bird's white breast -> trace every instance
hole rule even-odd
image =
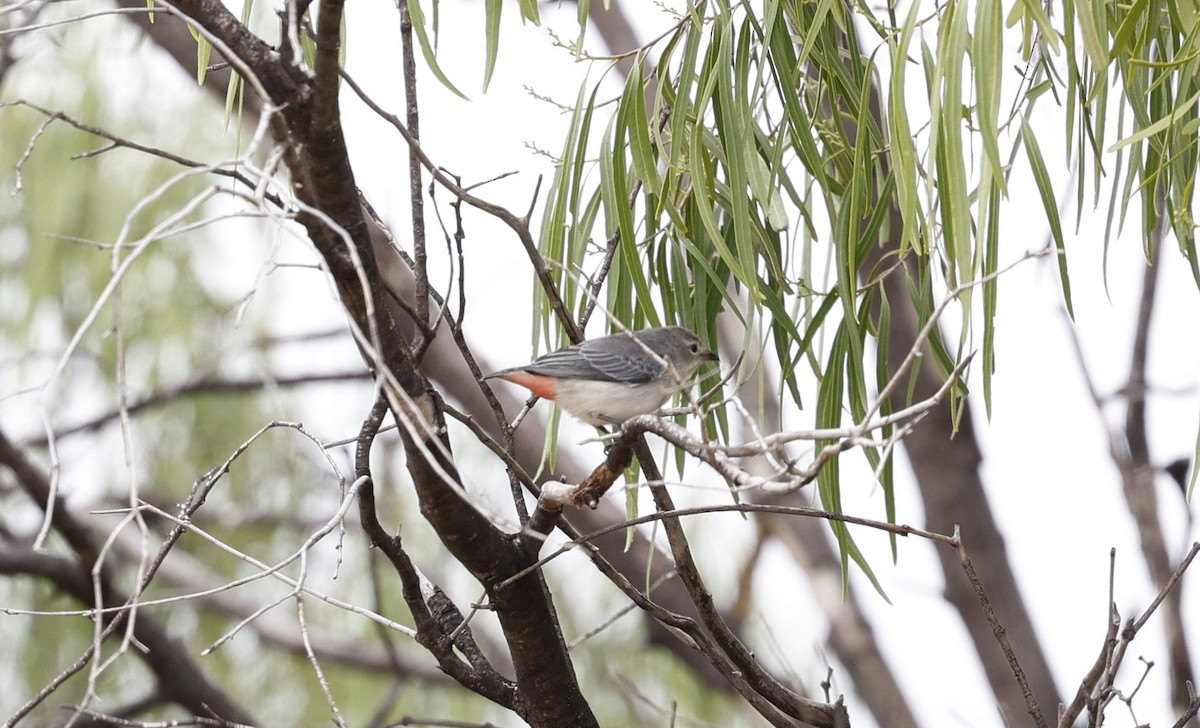
[[[668,377],[637,384],[575,379],[562,379],[558,381],[555,401],[562,409],[589,424],[600,426],[623,422],[631,417],[656,411],[664,404],[676,388]]]

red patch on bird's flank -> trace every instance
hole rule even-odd
[[[535,374],[525,371],[516,371],[498,377],[527,388],[534,394],[542,398],[552,400],[556,399],[556,378]]]

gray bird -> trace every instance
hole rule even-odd
[[[593,339],[546,354],[527,365],[503,370],[487,375],[484,379],[499,378],[524,386],[540,397],[554,401],[564,410],[586,423],[598,426],[620,423],[632,417],[656,411],[675,393],[688,385],[703,362],[718,361],[718,356],[706,348],[694,333],[683,327],[671,326],[617,334]]]

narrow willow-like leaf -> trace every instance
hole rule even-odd
[[[820,380],[816,412],[816,423],[818,428],[836,428],[841,426],[843,401],[845,393],[844,380],[845,364],[849,356],[846,327],[842,324],[836,333]],[[841,513],[840,484],[836,474],[837,459],[829,461],[818,477],[818,490],[823,508]],[[834,442],[827,440],[818,440],[814,448],[818,451]]]
[[[648,126],[654,123],[653,119],[648,118],[643,83],[643,62],[640,53],[628,79],[620,104],[620,113],[624,115],[630,146],[634,173],[653,194],[661,194],[662,184],[658,174],[656,157],[651,140]]]
[[[587,143],[590,138],[592,124],[595,117],[596,99],[599,89],[598,85],[593,88],[579,122],[578,141],[575,145],[573,157],[570,162],[568,209],[574,217],[569,227],[569,233],[566,239],[566,257],[563,262],[573,271],[582,270],[595,229],[595,221],[602,202],[598,191],[593,191],[589,196],[584,187],[585,172],[590,168],[587,158]],[[590,294],[584,293],[584,286],[577,287],[574,276],[568,276],[563,272],[560,287],[567,302],[574,301],[580,317],[591,303]],[[581,207],[585,212],[579,214]]]
[[[699,205],[695,194],[685,197],[683,204],[677,209],[675,205],[664,205],[662,209],[667,214],[672,228],[671,232],[674,243],[684,247],[694,275],[702,273],[711,281],[721,300],[726,303],[730,311],[741,317],[740,304],[729,292],[726,285],[730,276],[728,268],[721,265],[721,257],[712,255],[714,246],[707,233],[708,229],[701,219],[702,211],[711,212],[707,206]]]
[[[624,139],[630,132],[631,125],[645,127],[644,108],[639,118],[630,118],[631,113],[637,112],[628,105],[622,104],[618,108],[614,130],[612,134],[614,141],[601,155],[601,171],[602,183],[612,197],[605,200],[606,218],[608,217],[608,204],[613,204],[616,229],[620,236],[618,257],[628,282],[625,286],[626,290],[617,292],[621,296],[628,295],[628,287],[630,283],[636,295],[632,300],[632,309],[639,317],[654,326],[661,325],[653,300],[645,270],[639,252],[639,243],[633,220],[633,211],[630,202],[633,184],[628,175]],[[634,325],[640,325],[640,321],[635,320]],[[607,177],[609,182],[602,182]]]
[[[1122,187],[1122,178],[1129,176],[1127,166],[1124,162],[1125,151],[1117,152],[1112,168],[1115,172],[1110,184],[1110,193],[1108,205],[1105,211],[1105,231],[1103,240],[1102,263],[1102,269],[1101,273],[1106,297],[1111,301],[1108,276],[1109,266],[1109,255],[1115,229],[1114,223],[1118,218],[1118,211],[1120,211],[1120,226],[1123,227],[1125,205],[1121,201],[1120,195]],[[1125,110],[1123,106],[1118,113],[1117,126],[1119,134],[1124,127]]]
[[[1067,99],[1065,105],[1066,113],[1064,123],[1065,132],[1064,140],[1072,140],[1076,121],[1075,117],[1079,110],[1077,101],[1081,94],[1082,83],[1079,69],[1076,59],[1079,55],[1076,40],[1075,23],[1067,22],[1064,29],[1063,40],[1065,48],[1064,59],[1067,73],[1066,86]],[[1070,163],[1075,152],[1073,144],[1064,143],[1066,162]],[[1074,0],[1064,0],[1064,12],[1069,19],[1073,14],[1072,7]]]
[[[1139,53],[1140,49],[1134,45],[1135,33],[1142,18],[1149,4],[1149,0],[1134,0],[1120,23],[1116,32],[1113,36],[1108,58],[1110,62],[1120,56],[1128,54],[1133,55]]]
[[[632,286],[627,282],[628,274],[628,268],[624,264],[621,256],[617,256],[614,260],[608,277],[607,294],[607,304],[609,312],[619,321],[628,322],[632,328],[637,328],[635,312],[636,308]]]
[[[569,223],[569,217],[582,203],[582,179],[585,165],[584,158],[594,107],[596,89],[589,97],[585,97],[585,86],[581,85],[576,99],[559,162],[549,191],[543,217],[538,250],[546,261],[555,261],[568,265],[585,247],[590,226],[584,231],[576,231]],[[533,288],[534,304],[533,349],[536,354],[540,332],[548,328],[551,315],[549,301],[539,286]],[[561,267],[552,266],[550,274],[568,306],[574,300],[575,284],[573,277],[565,275]]]
[[[859,133],[854,151],[853,175],[848,188],[847,199],[852,202],[847,208],[847,237],[839,246],[839,256],[845,256],[845,263],[839,263],[844,275],[856,283],[853,289],[839,285],[844,314],[842,325],[846,328],[846,338],[851,362],[866,362],[865,343],[867,335],[867,315],[865,309],[857,306],[857,280],[865,247],[861,241],[867,227],[862,224],[863,218],[885,206],[878,205],[874,192],[874,166],[871,162],[875,147],[870,142],[870,134],[863,132],[867,128],[862,118],[871,113],[865,96],[870,93],[872,81],[864,78],[859,107],[860,115],[858,122]],[[866,417],[868,395],[864,366],[855,364],[847,367],[846,380],[850,411],[856,420]]]
[[[1104,69],[1108,62],[1109,54],[1101,39],[1103,33],[1098,23],[1098,19],[1091,4],[1090,0],[1075,0],[1075,18],[1081,30],[1085,51],[1097,70]]]
[[[540,25],[540,17],[539,13],[538,0],[519,0],[519,5],[521,12],[523,18],[530,21],[535,25]]]
[[[876,392],[882,391],[890,380],[889,352],[891,329],[891,308],[886,295],[878,295],[879,318],[877,340],[878,352],[876,358]],[[888,522],[896,523],[896,509],[892,450],[888,450],[882,467],[879,471],[879,480],[884,493],[885,503],[885,515]],[[879,431],[878,436],[883,441],[887,441],[894,435],[894,427],[888,424]],[[895,534],[888,534],[894,564],[898,559],[898,546]],[[879,402],[881,416],[889,414],[894,410],[890,400],[883,400]]]
[[[1130,150],[1129,163],[1120,203],[1120,229],[1123,229],[1131,201],[1135,199],[1134,187],[1142,171],[1142,147],[1145,143],[1139,143]]]
[[[1045,43],[1056,56],[1059,52],[1062,38],[1053,24],[1039,0],[1018,0],[1013,6],[1006,21],[1006,26],[1011,27],[1023,19],[1030,21],[1036,28],[1039,42]],[[1028,52],[1022,57],[1029,58]]]
[[[924,258],[916,279],[910,278],[908,282],[910,299],[917,311],[919,321],[927,322],[940,302],[935,294],[933,286],[934,268],[929,264],[930,258]],[[955,361],[950,354],[939,326],[935,326],[931,329],[927,344],[932,355],[932,361],[940,375],[947,376],[954,369]],[[912,404],[913,388],[916,383],[919,367],[912,367],[907,403]]]
[[[197,84],[202,86],[206,78],[212,49],[211,43],[189,24],[188,28],[197,43]]]
[[[742,32],[736,41],[731,24],[722,25],[718,42],[716,100],[714,108],[720,148],[728,177],[729,195],[729,214],[733,235],[732,247],[740,268],[747,276],[742,280],[747,286],[751,301],[757,302],[760,296],[754,273],[756,266],[756,246],[752,237],[749,220],[752,213],[747,195],[749,183],[748,178],[747,143],[753,138],[748,122],[742,113],[745,108],[744,98],[737,97],[748,81],[746,32]],[[735,54],[734,43],[738,46]]]
[[[966,7],[961,4],[953,4],[939,29],[937,72],[939,80],[940,102],[933,118],[937,134],[937,146],[935,159],[945,252],[951,263],[951,286],[973,278],[973,265],[970,210],[961,128],[962,100],[962,67],[967,48]]]
[[[890,39],[892,70],[889,88],[888,110],[889,140],[889,156],[896,181],[897,196],[896,201],[903,222],[901,239],[896,242],[900,257],[904,256],[908,248],[918,244],[918,227],[920,201],[917,190],[917,158],[915,142],[909,124],[906,97],[907,56],[919,10],[920,3],[912,3],[898,38]]]
[[[876,204],[870,211],[870,216],[860,231],[857,243],[857,255],[859,259],[865,259],[871,247],[878,245],[884,224],[890,221],[891,209],[888,204]],[[895,191],[895,176],[890,172],[884,180],[877,196],[878,200],[890,200]],[[865,172],[869,175],[873,172]]]
[[[740,262],[726,243],[711,204],[714,197],[712,182],[713,167],[706,163],[705,146],[703,142],[703,128],[696,124],[690,142],[691,151],[688,155],[695,209],[706,234],[721,258],[739,281],[746,279],[747,274],[741,267]]]
[[[860,265],[866,251],[876,240],[877,227],[871,232],[870,216],[888,206],[878,204],[878,200],[890,198],[891,190],[887,186],[877,199],[875,191],[875,168],[873,162],[874,148],[865,118],[871,114],[868,98],[872,88],[872,80],[864,75],[857,106],[860,116],[855,120],[859,131],[853,153],[852,174],[837,222],[840,233],[836,243],[839,273],[837,289],[842,300],[843,320],[839,331],[848,349],[848,362],[865,362],[866,310],[858,306],[858,278]],[[846,382],[850,411],[857,420],[866,416],[868,395],[864,366],[850,364],[847,368]],[[868,217],[868,223],[864,226],[861,221]],[[881,224],[881,216],[875,225]]]
[[[851,368],[860,368],[850,362],[846,339],[847,329],[839,327],[821,382],[817,408],[818,427],[840,427],[844,385],[843,372],[848,363]],[[859,550],[844,523],[836,521],[828,521],[841,554],[841,568],[844,591],[848,586],[848,565],[851,560],[859,567],[879,592],[886,598],[875,576]],[[818,474],[818,490],[823,508],[838,513],[843,512],[840,496],[840,465],[835,457]],[[818,449],[832,443],[828,441],[819,441],[815,444]]]
[[[426,19],[420,5],[420,0],[407,0],[412,28],[418,40],[424,58],[434,76],[450,91],[461,98],[467,101],[467,96],[457,89],[445,74],[437,61],[435,53],[426,28]]]
[[[1092,151],[1092,209],[1097,208],[1104,183],[1104,178],[1108,172],[1107,165],[1103,160],[1101,148],[1106,133],[1108,116],[1107,111],[1109,104],[1109,84],[1100,82],[1097,86],[1096,100],[1094,105],[1096,112],[1090,115],[1083,127],[1087,133],[1089,144],[1087,148]],[[1082,223],[1083,210],[1086,206],[1083,201],[1083,194],[1078,196],[1076,229],[1078,230]],[[1086,173],[1077,175],[1081,189],[1087,177]],[[1119,105],[1123,110],[1124,104]]]
[[[640,488],[636,486],[639,481],[640,470],[635,459],[625,471],[624,478],[626,484],[625,493],[625,511],[626,519],[630,521],[639,517],[639,502]],[[625,529],[626,537],[623,549],[627,552],[633,544],[637,528],[632,526]]]
[[[576,5],[577,7],[576,20],[581,36],[585,33],[587,26],[591,3],[590,0],[577,0]],[[608,10],[608,4],[606,1],[604,9]]]
[[[669,122],[670,138],[670,146],[666,164],[668,179],[677,181],[685,166],[683,156],[688,148],[689,128],[692,124],[692,90],[697,84],[697,66],[699,58],[702,34],[698,23],[688,23],[678,74],[675,79],[674,88],[675,93]]]
[[[1057,259],[1064,302],[1069,316],[1073,319],[1074,315],[1065,249],[1065,244],[1052,184],[1035,135],[1027,122],[1023,118],[1021,129],[1022,138],[1026,146],[1032,170],[1039,192],[1050,229],[1057,251]]]
[[[972,64],[974,72],[976,99],[976,119],[985,157],[991,167],[990,182],[998,186],[1002,195],[1007,195],[999,149],[999,131],[998,127],[1000,96],[1003,69],[1003,35],[1000,0],[979,0],[976,10],[973,40]]]
[[[241,148],[242,123],[245,81],[239,73],[232,69],[227,89],[225,111],[225,126],[226,132],[235,116],[234,112],[236,107],[237,131],[237,146]],[[301,49],[306,49],[308,45],[312,46],[312,52],[305,55],[305,61],[311,68],[315,63],[315,41],[307,34],[301,34]],[[339,66],[344,66],[346,18],[343,14],[339,27]],[[244,0],[240,17],[241,23],[247,27],[250,23],[254,4],[253,0]],[[310,17],[306,11],[305,18]]]
[[[543,446],[543,451],[541,461],[544,465],[545,472],[552,472],[556,471],[557,453],[557,441],[562,412],[557,405],[547,402],[542,406],[550,406],[550,411]],[[538,476],[544,471],[539,469]]]
[[[617,217],[618,213],[618,207],[625,203],[620,193],[616,188],[617,179],[614,170],[615,164],[613,158],[614,138],[617,134],[619,122],[615,116],[610,122],[602,138],[599,160],[600,174],[600,186],[603,205],[605,227],[604,232],[606,237],[611,238],[620,232],[620,223]]]
[[[998,280],[994,276],[983,283],[982,299],[983,303],[983,342],[982,349],[983,391],[986,416],[990,419],[992,412],[991,385],[993,373],[995,369],[995,352],[994,341],[998,291]],[[1000,227],[999,223],[1000,211],[1000,191],[998,187],[992,187],[988,192],[981,222],[982,236],[982,244],[984,249],[983,276],[993,276],[998,269]]]
[[[757,153],[751,151],[747,156],[750,187],[753,196],[765,213],[771,229],[775,231],[787,230],[789,222],[782,204],[782,199],[774,182],[774,175],[765,160]]]
[[[1200,97],[1200,90],[1185,101],[1175,107],[1170,113],[1163,116],[1152,123],[1127,137],[1115,143],[1106,150],[1111,153],[1170,129],[1195,111],[1195,106]]]
[[[485,64],[483,86],[484,92],[488,89],[494,70],[498,54],[499,44],[499,34],[504,0],[485,0]]]
[[[665,244],[660,246],[657,258],[657,281],[664,290],[664,316],[667,321],[678,323],[694,331],[704,340],[706,336],[699,330],[697,324],[702,323],[706,326],[708,321],[703,318],[702,309],[703,303],[700,290],[707,280],[705,275],[695,276],[695,283],[688,283],[692,276],[685,259],[683,246],[677,245]]]
[[[231,71],[225,101],[225,131],[229,129],[231,122],[235,117],[236,109],[238,149],[241,149],[242,115],[244,100],[244,80],[236,71]]]
[[[804,42],[796,62],[796,68],[801,68],[806,64],[820,35],[820,31],[833,4],[831,0],[819,0],[814,11],[814,16],[810,24],[805,27],[808,32],[804,34]]]
[[[677,279],[668,274],[667,263],[669,243],[666,238],[670,231],[662,228],[664,221],[659,212],[661,205],[657,196],[651,192],[643,185],[641,189],[642,209],[646,211],[641,218],[642,229],[640,232],[639,253],[644,259],[645,275],[658,293],[661,309],[655,309],[662,314],[661,319],[668,323],[674,323],[679,321],[680,312],[690,310],[690,306],[677,306],[677,288],[688,289],[688,278]],[[652,303],[647,308],[654,308]]]
[[[788,125],[788,138],[808,173],[813,175],[821,192],[828,195],[830,186],[834,184],[827,176],[825,162],[817,146],[813,125],[797,93],[793,93],[792,89],[798,88],[803,77],[803,70],[795,56],[795,50],[785,23],[779,23],[774,26],[774,33],[769,39],[771,68],[776,76],[776,85],[779,90],[779,100],[783,105]],[[827,195],[826,203],[833,203]]]

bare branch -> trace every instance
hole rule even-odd
[[[1006,631],[995,612],[983,586],[959,538],[957,528],[954,537],[957,542],[956,550],[964,572],[969,580],[979,601],[985,617],[992,628],[993,635],[999,644],[1026,701],[1027,711],[1037,728],[1049,728],[1017,657],[1007,637]]]

